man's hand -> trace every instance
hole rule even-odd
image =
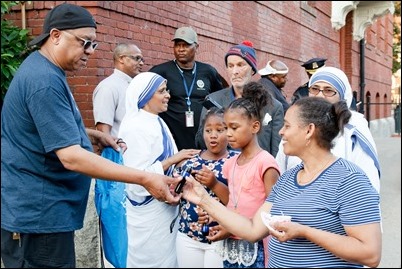
[[[123,150],[123,153],[127,148],[127,146],[123,140],[114,137],[109,134],[100,131],[87,128],[86,130],[91,142],[94,146],[98,147],[100,152],[104,149],[102,148],[109,146],[113,148],[117,151],[119,151]]]
[[[162,202],[167,202],[165,203],[173,204],[178,203],[181,197],[181,193],[180,195],[173,193],[170,186],[176,186],[181,179],[181,177],[174,178],[159,174],[153,173],[149,173],[147,179],[143,185],[152,196],[158,200]]]

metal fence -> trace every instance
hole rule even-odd
[[[390,106],[393,111],[393,113],[395,124],[395,133],[399,134],[400,136],[401,132],[401,109],[400,102],[392,103],[370,102],[370,96],[366,96],[365,111],[365,115],[368,122],[370,124],[371,115],[372,111],[370,108],[373,106],[379,105],[383,105]]]

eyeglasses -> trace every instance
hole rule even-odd
[[[336,95],[337,93],[337,91],[330,87],[325,87],[322,89],[319,87],[317,86],[313,86],[308,89],[310,93],[315,94],[313,95],[318,95],[319,92],[322,92],[323,95],[327,97],[331,97]]]
[[[76,34],[71,33],[67,31],[64,31],[64,32],[69,34],[75,37],[78,41],[82,41],[83,42],[82,45],[84,49],[84,50],[88,50],[91,47],[94,51],[97,48],[98,44],[97,42],[85,39],[75,35]]]
[[[137,56],[131,55],[120,55],[123,57],[128,57],[137,62],[141,62],[141,60],[144,64],[145,61],[143,57],[138,55]]]

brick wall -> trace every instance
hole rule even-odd
[[[264,67],[267,61],[276,58],[285,62],[289,68],[288,81],[284,89],[289,99],[295,89],[307,81],[307,76],[300,64],[309,59],[318,56],[328,58],[327,65],[339,67],[345,70],[355,91],[360,94],[360,49],[359,42],[354,41],[352,35],[352,12],[348,14],[347,23],[339,32],[332,28],[330,20],[331,12],[331,1],[221,1],[126,1],[70,1],[87,8],[95,17],[98,24],[97,39],[100,44],[95,54],[91,56],[86,69],[68,74],[71,87],[87,127],[93,127],[92,102],[92,93],[98,82],[110,74],[113,70],[112,53],[114,46],[120,42],[134,42],[140,47],[146,60],[143,70],[147,71],[151,66],[173,58],[171,38],[178,27],[189,25],[195,28],[199,36],[200,47],[196,59],[212,64],[227,79],[224,62],[224,56],[230,46],[247,39],[252,41],[257,51],[258,68]],[[392,14],[379,19],[366,30],[365,65],[366,90],[372,97],[379,95],[380,100],[390,99],[392,56]],[[26,25],[34,37],[40,34],[44,18],[49,9],[61,2],[53,1],[26,1]],[[22,22],[18,6],[12,16],[18,25]],[[375,117],[390,117],[390,110],[381,110]]]

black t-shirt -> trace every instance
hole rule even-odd
[[[180,69],[173,60],[152,67],[149,71],[157,73],[167,79],[167,87],[170,91],[170,98],[167,111],[160,114],[161,118],[165,121],[173,135],[177,146],[179,150],[184,149],[195,148],[195,136],[198,129],[200,117],[202,109],[202,103],[207,95],[223,88],[220,76],[215,68],[208,64],[196,61],[195,73],[194,68],[190,70]],[[183,76],[186,82],[188,91],[190,91],[193,80],[194,80],[194,85],[191,92],[190,99],[191,102],[190,109],[194,114],[194,127],[186,127],[186,117],[185,112],[189,110],[187,103],[187,93],[184,85]]]
[[[291,104],[293,104],[299,99],[303,97],[309,96],[308,86],[308,82],[307,82],[295,90],[291,99]]]

